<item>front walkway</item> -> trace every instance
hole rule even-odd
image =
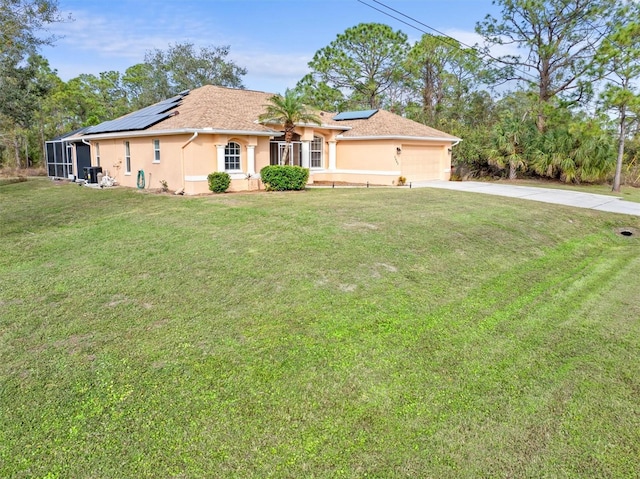
[[[426,187],[446,189],[518,198],[543,202],[616,213],[640,216],[640,203],[625,201],[617,197],[566,190],[523,186],[505,185],[487,182],[465,181],[425,181],[412,183],[412,188]]]

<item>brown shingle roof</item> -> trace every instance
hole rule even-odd
[[[352,128],[344,132],[341,136],[345,138],[372,137],[407,137],[447,139],[454,141],[459,140],[456,137],[433,128],[395,114],[385,110],[380,110],[368,119],[356,120],[332,121],[331,124],[348,126]]]
[[[266,105],[273,94],[249,90],[243,90],[207,85],[190,91],[184,98],[182,104],[175,110],[179,113],[148,128],[154,131],[180,129],[186,128],[195,129],[212,128],[218,130],[243,131],[260,131],[269,132],[274,130],[256,122],[259,115],[263,113]]]
[[[155,131],[185,129],[201,129],[210,128],[216,130],[277,133],[277,130],[257,122],[258,117],[263,113],[273,93],[236,89],[207,85],[190,91],[175,110],[176,114],[148,128],[147,131]],[[336,114],[323,112],[321,117],[325,126],[344,128],[341,137],[353,139],[371,137],[406,137],[448,139],[454,141],[459,139],[451,135],[384,110],[380,110],[368,119],[337,121],[331,120]]]

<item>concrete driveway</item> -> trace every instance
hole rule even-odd
[[[510,197],[543,202],[616,213],[640,216],[640,203],[625,201],[613,196],[586,193],[567,190],[542,188],[526,186],[516,186],[485,182],[465,181],[426,181],[422,182],[413,182],[411,186],[415,188],[427,187],[471,192]]]

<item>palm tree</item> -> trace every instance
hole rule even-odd
[[[293,90],[287,89],[284,95],[274,95],[269,100],[270,104],[265,105],[265,113],[259,116],[259,121],[267,123],[275,123],[284,125],[284,133],[286,148],[282,163],[286,165],[289,160],[292,164],[290,153],[294,130],[297,124],[304,123],[313,123],[319,125],[321,124],[321,119],[311,111],[307,107],[303,102],[302,97]]]
[[[492,136],[492,146],[487,150],[488,162],[502,170],[509,168],[508,176],[510,180],[516,179],[518,170],[526,170],[527,166],[527,161],[525,153],[527,126],[525,122],[515,118],[510,112],[502,115],[500,122],[494,128]]]

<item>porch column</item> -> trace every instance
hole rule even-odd
[[[217,153],[217,171],[220,172],[224,172],[225,170],[225,145],[216,145]]]
[[[251,176],[255,175],[256,174],[255,169],[255,145],[248,145],[247,148],[247,174]]]
[[[330,141],[328,142],[329,146],[329,170],[336,170],[337,168],[336,163],[337,165],[336,154],[336,141],[334,140],[335,141]]]
[[[310,166],[310,141],[306,140],[302,140],[301,145],[301,152],[302,156],[301,160],[302,162],[301,166],[304,168],[309,168]]]

